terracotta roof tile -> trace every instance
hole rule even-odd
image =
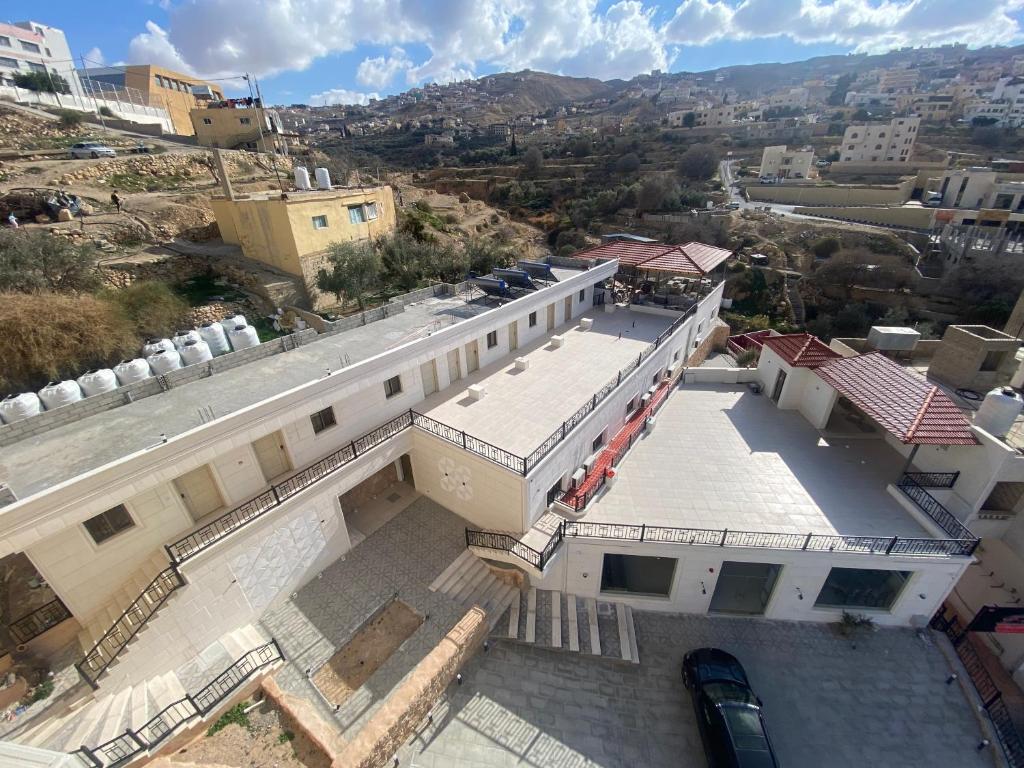
[[[731,251],[702,243],[692,242],[681,245],[668,245],[660,243],[645,243],[623,240],[617,240],[576,253],[573,258],[589,258],[604,259],[617,258],[621,266],[633,266],[643,270],[669,272],[676,274],[703,275],[709,273],[731,256]]]
[[[816,337],[807,333],[798,333],[765,337],[762,341],[763,345],[771,349],[790,365],[796,367],[816,368],[826,362],[841,357],[838,353],[831,349]]]

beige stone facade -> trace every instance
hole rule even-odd
[[[986,326],[949,326],[929,366],[929,375],[950,386],[983,392],[1009,381],[1017,366],[1015,354],[1019,346],[1018,339]]]

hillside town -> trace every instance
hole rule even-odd
[[[524,70],[417,80],[364,97],[277,104],[282,67],[172,68],[166,55],[108,64],[71,14],[42,8],[38,20],[0,22],[0,604],[0,768],[336,768],[529,766],[533,768],[736,767],[1024,768],[1024,268],[1024,45],[948,43],[606,79]]]

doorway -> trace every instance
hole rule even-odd
[[[787,377],[786,371],[780,370],[777,375],[771,396],[771,400],[777,405],[779,402]]]
[[[775,564],[723,561],[708,612],[750,615],[763,615],[769,601],[782,566]]]
[[[564,303],[564,322],[569,323],[572,318],[572,297],[570,296],[565,298]]]
[[[208,465],[203,465],[175,479],[173,483],[183,503],[193,520],[197,522],[202,518],[222,507],[224,503],[213,478]]]
[[[546,328],[549,331],[553,330],[555,326],[555,304],[551,304],[547,306],[547,324]]]
[[[449,380],[452,384],[461,378],[460,353],[458,348],[450,350],[447,354]]]
[[[262,473],[267,482],[271,482],[276,478],[289,471],[291,467],[283,443],[283,438],[280,431],[276,431],[253,442],[252,446]]]
[[[437,369],[435,360],[432,359],[427,362],[420,365],[420,371],[424,395],[425,398],[438,391]]]
[[[509,351],[515,351],[518,347],[518,322],[511,322],[508,327]]]
[[[467,374],[472,373],[479,369],[479,351],[478,340],[474,339],[466,345],[467,363]]]

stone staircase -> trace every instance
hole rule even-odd
[[[486,564],[470,550],[466,548],[429,586],[429,590],[443,593],[467,608],[477,605],[486,610],[492,630],[510,606],[516,604],[519,592],[519,588],[498,578]]]
[[[106,694],[99,692],[96,696],[78,700],[60,711],[51,713],[46,719],[12,738],[16,743],[61,752],[71,752],[83,746],[95,748],[123,734],[128,730],[139,731],[143,726],[167,707],[197,690],[200,686],[190,690],[185,689],[187,682],[180,679],[178,671],[171,671],[137,684]],[[253,625],[248,625],[227,634],[218,641],[219,649],[234,661],[253,649],[268,642]],[[210,669],[204,677],[204,685],[225,669]]]
[[[639,658],[632,610],[624,604],[580,597],[558,591],[529,588],[511,607],[496,628],[499,637],[548,648],[581,653],[617,661],[638,664]]]

